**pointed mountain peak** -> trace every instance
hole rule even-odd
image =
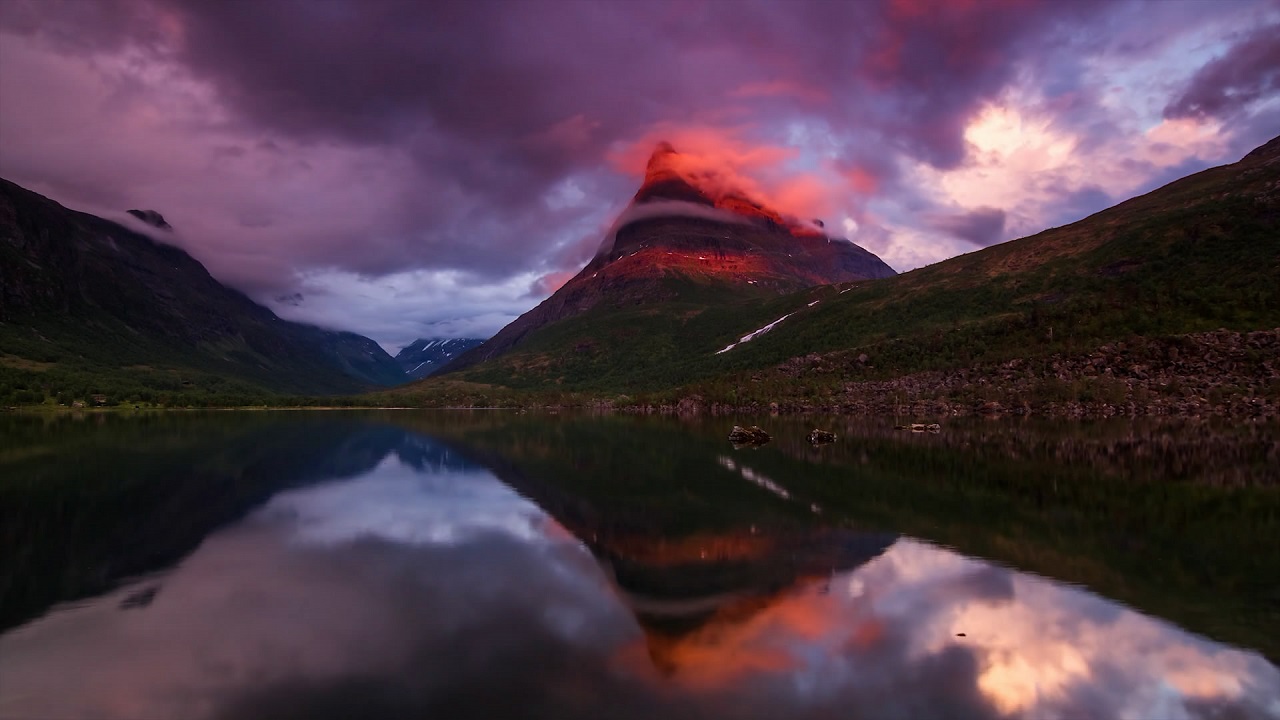
[[[780,226],[790,226],[781,213],[755,197],[736,183],[732,169],[728,171],[698,154],[682,154],[666,141],[661,141],[655,147],[647,163],[644,180],[633,201],[640,204],[656,201],[679,201],[724,210],[739,216]],[[806,227],[804,231],[811,234],[813,229]]]
[[[654,200],[676,200],[710,206],[715,206],[715,200],[710,193],[699,187],[681,172],[681,155],[669,142],[661,141],[656,146],[647,162],[644,180],[634,198],[634,202],[642,203]]]
[[[671,144],[665,140],[658,142],[651,154],[647,164],[647,173],[659,168],[665,165],[670,156],[679,154]]]
[[[172,227],[159,212],[152,210],[147,210],[131,209],[126,212],[145,223],[159,229],[168,230],[172,230]]]

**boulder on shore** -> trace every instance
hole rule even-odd
[[[770,441],[771,437],[768,433],[758,426],[750,426],[745,428],[741,426],[735,425],[729,434],[728,439],[735,444],[744,445],[761,445]]]

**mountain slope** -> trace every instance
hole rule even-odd
[[[83,396],[88,385],[97,393],[111,395],[124,387],[176,393],[274,391],[300,393],[354,392],[376,384],[388,385],[404,379],[393,359],[369,339],[285,321],[239,292],[222,285],[186,252],[106,220],[71,210],[7,181],[0,180],[0,367],[11,389],[57,394],[65,384]]]
[[[1063,350],[1080,351],[1119,337],[1197,333],[1222,327],[1239,331],[1280,327],[1280,141],[1277,137],[1236,163],[1193,174],[1072,224],[947,260],[880,283],[853,288],[801,313],[784,328],[727,354],[741,366],[760,366],[810,352],[876,346],[880,363],[910,369]]]
[[[827,236],[820,221],[803,221],[785,216],[735,189],[681,170],[680,155],[664,142],[651,155],[643,185],[603,241],[594,258],[552,296],[503,329],[491,339],[448,366],[448,373],[496,358],[533,339],[545,328],[586,315],[599,307],[610,311],[644,308],[646,313],[675,303],[686,318],[693,309],[772,297],[816,285],[893,276],[894,271],[875,255],[844,239]],[[613,351],[626,354],[628,342],[612,343]],[[576,333],[581,344],[594,342],[591,334]]]
[[[548,388],[602,392],[660,391],[691,382],[702,383],[698,389],[728,401],[782,392],[825,393],[851,379],[887,378],[922,370],[944,370],[1022,358],[1089,352],[1107,342],[1138,336],[1169,336],[1225,328],[1239,331],[1280,327],[1280,137],[1255,150],[1239,162],[1198,173],[1067,226],[992,247],[894,277],[811,289],[774,299],[762,296],[733,305],[677,303],[638,309],[615,301],[612,294],[570,322],[549,325],[508,355],[458,374],[457,379],[521,389]],[[666,338],[674,342],[632,342],[628,334]],[[621,344],[628,352],[601,353],[599,348]],[[791,360],[822,355],[811,363]]]
[[[398,352],[395,359],[405,375],[410,379],[421,379],[436,372],[454,358],[484,342],[478,338],[420,338]]]
[[[329,364],[337,368],[348,376],[364,383],[380,386],[391,386],[404,383],[410,380],[393,357],[372,339],[352,332],[331,330],[297,323],[289,323],[303,339],[320,347]]]

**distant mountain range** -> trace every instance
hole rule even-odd
[[[306,394],[348,393],[404,382],[407,378],[393,358],[367,337],[285,321],[239,292],[221,284],[193,257],[162,240],[172,230],[159,212],[134,210],[129,213],[155,228],[154,238],[96,216],[71,210],[8,181],[0,180],[0,395],[21,395],[22,402],[38,395],[64,398],[98,395],[117,400],[203,395],[212,397],[270,392]]]
[[[1211,359],[1236,356],[1235,345],[1263,348],[1267,338],[1182,337],[1221,328],[1239,332],[1280,328],[1280,143],[1277,137],[1231,165],[1205,170],[1074,223],[895,276],[878,258],[845,241],[824,237],[819,224],[795,220],[743,198],[710,193],[679,173],[670,146],[655,151],[643,186],[586,268],[551,297],[445,370],[456,391],[459,380],[484,389],[599,393],[685,393],[722,403],[751,403],[780,398],[837,407],[857,405],[870,392],[907,397],[933,391],[944,408],[987,404],[1027,382],[1017,400],[1113,402],[1126,408],[1147,402],[1147,394],[1167,396],[1189,408],[1205,401],[1176,393],[1154,378],[1151,362],[1196,382],[1196,392],[1244,400],[1280,388],[1280,370],[1240,350],[1240,361]],[[1106,343],[1147,337],[1173,339],[1144,348],[1161,357],[1125,359]],[[910,373],[962,370],[969,379],[940,374],[889,387],[888,380]],[[408,394],[429,398],[433,380],[403,389]],[[1225,375],[1248,366],[1248,376]]]
[[[394,358],[409,379],[421,379],[434,373],[456,357],[482,343],[484,339],[474,338],[427,338],[416,340],[398,352]]]

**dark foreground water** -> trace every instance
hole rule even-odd
[[[895,432],[890,421],[759,419],[777,438],[763,449],[734,448],[723,438],[733,421],[494,413],[280,413],[0,418],[0,718],[16,720],[231,718],[983,718],[1280,718],[1280,620],[1280,504],[1275,427],[1182,425],[954,423],[936,435]],[[802,439],[814,425],[839,432],[839,443],[814,449]]]

